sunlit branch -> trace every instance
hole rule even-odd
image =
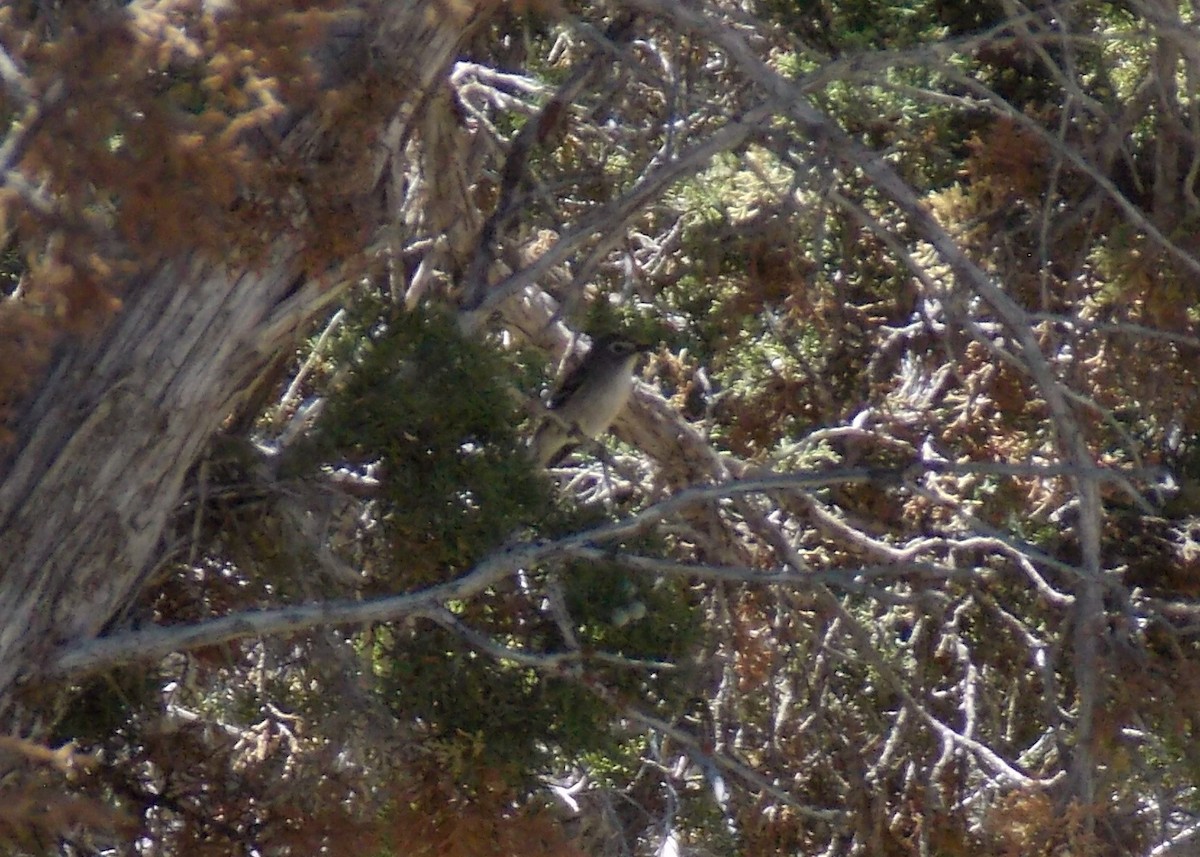
[[[170,653],[226,643],[243,638],[297,633],[321,626],[367,624],[431,615],[431,610],[451,600],[469,598],[500,582],[518,569],[587,551],[599,543],[614,542],[644,533],[662,521],[700,504],[750,494],[770,493],[782,490],[811,490],[833,485],[858,484],[901,484],[924,468],[836,468],[825,471],[806,471],[691,487],[624,519],[552,541],[519,544],[499,551],[459,578],[417,592],[365,601],[335,601],[240,613],[187,626],[140,629],[80,643],[61,651],[51,668],[60,675],[80,675],[124,663],[157,659]],[[922,568],[905,552],[900,552],[913,572],[944,574],[942,567]],[[749,569],[706,572],[735,579],[750,578]],[[824,585],[815,578],[797,574],[780,582]],[[1043,469],[1029,465],[1029,472],[1038,473]],[[696,567],[696,574],[705,574],[701,567]],[[852,586],[847,579],[839,585]]]
[[[502,303],[565,262],[580,247],[598,233],[618,231],[623,225],[672,184],[703,169],[716,154],[735,148],[747,139],[751,133],[768,122],[776,111],[770,106],[760,106],[731,121],[698,144],[681,152],[676,158],[666,163],[647,176],[619,198],[603,205],[565,230],[555,243],[532,264],[490,287],[478,308],[470,314],[481,323]]]

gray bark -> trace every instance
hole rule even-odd
[[[199,259],[184,247],[176,259],[142,275],[126,292],[125,305],[106,329],[86,340],[65,344],[13,425],[17,440],[0,462],[0,709],[6,708],[17,682],[37,679],[56,649],[93,637],[133,599],[160,552],[160,543],[188,472],[212,436],[259,377],[336,296],[337,286],[304,279],[296,241],[281,235],[267,265],[243,271]],[[329,56],[358,56],[360,70],[385,71],[401,83],[403,97],[382,138],[405,139],[429,90],[440,82],[463,32],[472,24],[445,3],[413,1],[364,7],[351,34],[340,26]],[[284,145],[319,151],[319,123],[296,115]],[[390,171],[403,172],[392,151],[380,157],[380,180]]]

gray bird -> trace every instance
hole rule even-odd
[[[595,439],[606,431],[628,401],[633,385],[633,371],[639,355],[649,348],[621,335],[610,334],[597,339],[588,353],[576,368],[569,373],[547,402],[548,413],[531,441],[532,456],[539,467],[551,466],[585,439]]]

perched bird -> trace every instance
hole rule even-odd
[[[552,466],[581,441],[596,438],[605,432],[628,401],[633,385],[633,372],[638,356],[649,348],[621,335],[610,334],[597,339],[581,363],[569,373],[547,402],[548,413],[531,441],[532,456],[539,467]]]

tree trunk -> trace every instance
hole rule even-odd
[[[133,599],[160,554],[163,532],[178,502],[185,477],[210,438],[261,374],[337,295],[328,285],[304,278],[298,242],[281,236],[269,256],[270,262],[253,270],[232,270],[184,249],[174,260],[142,275],[127,291],[124,306],[103,332],[64,346],[12,425],[17,440],[4,457],[0,484],[0,708],[7,709],[15,683],[34,679],[53,648],[94,636]],[[440,81],[469,22],[452,3],[430,2],[381,3],[359,16],[351,37],[342,26],[329,53],[370,57],[361,73],[385,73],[400,84],[401,102],[377,138],[404,139],[428,90]],[[380,171],[400,170],[391,152],[380,160]],[[304,116],[295,116],[290,136],[306,133]]]

